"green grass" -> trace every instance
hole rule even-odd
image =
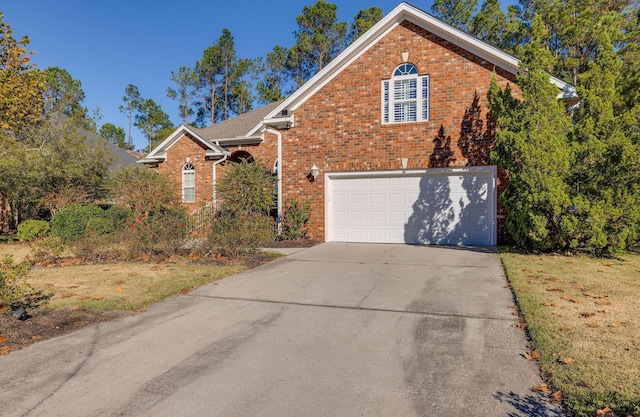
[[[533,347],[540,353],[539,361],[544,374],[548,376],[553,389],[563,392],[565,405],[577,416],[595,416],[597,410],[609,407],[619,416],[640,416],[640,324],[638,320],[640,313],[640,254],[630,253],[616,260],[596,259],[584,256],[528,255],[501,250],[500,255],[532,340]]]

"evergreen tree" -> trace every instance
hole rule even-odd
[[[478,4],[477,0],[434,0],[431,9],[435,16],[438,17],[445,22],[457,28],[468,32],[472,23],[472,18],[476,10]]]
[[[143,98],[140,96],[139,89],[135,85],[129,84],[125,90],[125,96],[123,96],[122,100],[124,104],[119,106],[119,110],[128,117],[129,123],[128,129],[128,133],[127,146],[132,149],[133,147],[133,141],[131,133],[132,128],[134,119],[139,106]]]
[[[265,62],[256,64],[262,69],[263,75],[262,79],[257,84],[257,91],[258,99],[264,103],[270,103],[284,99],[284,88],[289,78],[286,71],[287,67],[287,61],[289,57],[289,50],[285,47],[276,45],[267,55]]]
[[[167,96],[172,99],[178,101],[179,105],[178,107],[180,116],[182,123],[186,125],[190,124],[191,117],[195,114],[194,105],[198,95],[197,90],[197,84],[198,80],[197,75],[194,69],[182,65],[177,72],[171,71],[171,81],[177,85],[177,91],[171,88],[167,88]]]
[[[296,83],[300,86],[304,82],[309,79],[328,64],[344,47],[347,31],[347,23],[338,21],[337,16],[337,6],[324,0],[318,0],[311,6],[304,6],[301,14],[296,19],[298,26],[298,30],[294,32],[296,43],[292,48],[289,62],[290,70]]]
[[[558,89],[549,82],[547,69],[553,59],[543,42],[544,28],[541,19],[536,16],[533,24],[531,42],[525,47],[521,66],[523,73],[516,78],[522,94],[522,100],[513,99],[510,89],[500,90],[494,78],[489,93],[489,103],[500,129],[496,135],[496,143],[491,155],[492,161],[507,171],[510,183],[500,199],[508,211],[507,229],[518,245],[525,248],[545,250],[568,247],[575,228],[575,218],[567,211],[572,204],[566,179],[569,175],[571,156],[567,134],[571,131],[571,124],[562,103],[557,100]]]
[[[148,141],[148,145],[146,151],[149,152],[163,140],[165,139],[167,134],[174,128],[168,116],[154,100],[150,99],[142,100],[138,108],[138,113],[135,117],[136,120],[134,125],[143,131]]]
[[[383,13],[381,8],[374,6],[367,9],[361,9],[355,17],[353,22],[350,26],[347,44],[349,44],[356,40],[374,25],[383,18]]]

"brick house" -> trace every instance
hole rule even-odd
[[[486,107],[486,94],[494,75],[502,87],[509,82],[516,91],[515,76],[519,70],[517,59],[461,31],[406,3],[402,3],[288,98],[213,126],[202,129],[181,126],[141,162],[173,176],[182,186],[184,204],[194,209],[204,204],[216,204],[215,184],[229,162],[253,158],[272,168],[278,179],[278,209],[290,198],[312,201],[312,213],[309,228],[312,238],[325,241],[434,244],[494,245],[506,240],[505,212],[498,202],[498,195],[506,185],[505,175],[489,163],[489,153],[494,143],[495,125]],[[549,81],[558,86],[559,99],[576,100],[573,87],[551,76]]]

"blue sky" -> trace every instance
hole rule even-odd
[[[127,130],[128,120],[119,110],[126,85],[135,84],[144,98],[151,98],[159,104],[177,126],[180,122],[177,102],[166,97],[167,87],[175,87],[170,80],[171,72],[184,65],[191,67],[200,59],[205,48],[217,40],[223,28],[228,28],[234,37],[238,57],[254,58],[267,55],[275,45],[292,46],[294,42],[293,32],[297,29],[296,18],[301,12],[305,4],[310,5],[316,0],[227,1],[215,0],[204,1],[186,0],[3,0],[0,12],[4,13],[4,21],[12,27],[15,37],[30,36],[30,50],[38,52],[31,59],[41,70],[51,66],[63,68],[75,79],[81,81],[86,98],[84,104],[91,112],[98,107],[103,117],[100,123],[112,123]],[[377,6],[387,15],[401,0],[333,0],[338,7],[338,19],[351,23],[360,9]],[[134,128],[132,134],[136,148],[144,147],[146,143],[142,133]],[[431,0],[417,0],[409,2],[429,13],[432,4]]]

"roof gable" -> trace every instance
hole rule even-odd
[[[173,145],[185,135],[202,144],[206,150],[207,156],[218,157],[224,156],[227,152],[221,147],[205,139],[194,131],[196,130],[185,125],[181,125],[166,139],[150,152],[147,157],[138,161],[140,163],[155,163],[165,160],[167,152]]]
[[[293,121],[292,113],[310,97],[332,80],[343,70],[356,60],[397,26],[401,25],[404,21],[408,21],[459,47],[468,51],[490,63],[515,75],[520,72],[519,59],[472,36],[403,1],[381,20],[335,58],[326,66],[289,97],[273,109],[265,118],[265,124],[274,125],[280,125],[284,120]],[[551,75],[549,80],[560,89],[559,98],[576,98],[575,87]]]

